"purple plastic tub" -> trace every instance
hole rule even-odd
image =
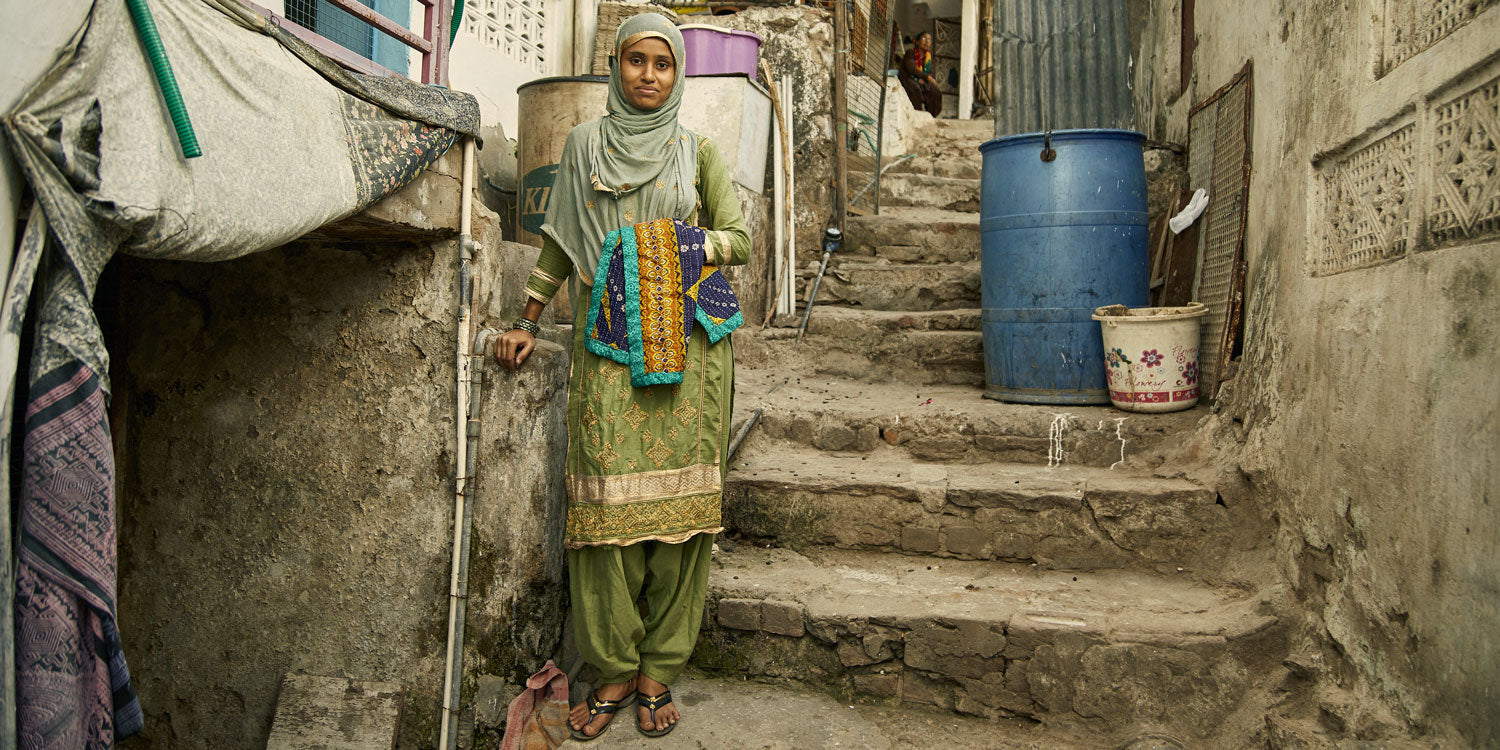
[[[686,75],[745,74],[753,79],[758,77],[757,69],[758,53],[762,38],[752,32],[733,30],[707,25],[690,24],[678,27],[683,36],[686,61]]]

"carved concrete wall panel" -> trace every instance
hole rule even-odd
[[[1434,142],[1432,158],[1432,185],[1428,223],[1429,240],[1435,245],[1500,234],[1500,156],[1500,76],[1463,94],[1436,104],[1432,111]]]

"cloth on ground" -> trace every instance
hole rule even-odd
[[[570,737],[567,721],[569,710],[569,684],[567,676],[549,659],[542,668],[527,679],[525,689],[509,704],[505,731],[500,750],[554,750]]]
[[[714,266],[705,264],[705,230],[674,219],[662,219],[613,230],[605,239],[589,307],[586,345],[592,353],[630,366],[632,387],[681,384],[687,348],[695,323],[702,326],[711,345],[744,323],[736,298],[724,275]]]
[[[3,119],[3,130],[36,202],[17,251],[0,315],[0,352],[10,352],[0,369],[0,422],[10,424],[21,332],[29,309],[35,311],[36,338],[30,352],[22,476],[17,590],[0,574],[0,599],[16,605],[16,696],[0,695],[0,704],[15,705],[21,746],[107,746],[141,727],[115,622],[116,537],[113,458],[107,419],[109,357],[91,304],[100,272],[115,253],[174,260],[221,261],[279,247],[325,224],[350,216],[406,184],[464,135],[478,133],[478,103],[467,94],[407,81],[348,73],[295,37],[231,0],[152,0],[152,10],[204,155],[185,161],[124,3],[96,2],[84,26],[50,69]],[[13,497],[8,473],[0,473],[0,496]],[[2,443],[0,463],[9,463],[9,443]]]

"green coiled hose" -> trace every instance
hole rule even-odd
[[[155,23],[145,0],[125,0],[137,32],[151,62],[158,86],[167,105],[184,157],[189,159],[201,156],[202,152],[198,143]]]
[[[450,46],[451,46],[461,26],[464,6],[464,0],[456,0],[451,22],[450,37]]]

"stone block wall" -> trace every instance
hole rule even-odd
[[[1185,142],[1189,109],[1253,63],[1251,169],[1245,242],[1246,282],[1244,349],[1237,375],[1219,398],[1221,412],[1208,426],[1234,444],[1226,475],[1277,521],[1277,565],[1304,619],[1304,643],[1288,667],[1319,686],[1296,704],[1331,731],[1373,740],[1392,732],[1429,736],[1443,746],[1499,746],[1500,606],[1493,595],[1500,581],[1493,543],[1500,534],[1500,462],[1499,379],[1497,258],[1500,246],[1500,67],[1496,55],[1500,16],[1495,4],[1413,0],[1245,4],[1221,0],[1195,2],[1193,69],[1186,90],[1180,83],[1181,1],[1155,2],[1138,50],[1137,102],[1148,137]]]

